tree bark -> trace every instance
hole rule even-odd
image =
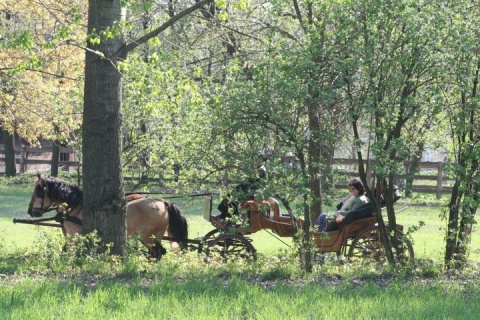
[[[55,141],[52,146],[52,151],[51,168],[50,172],[51,176],[56,177],[58,176],[59,159],[60,149],[58,141]]]
[[[121,36],[111,39],[101,39],[99,44],[93,44],[89,41],[86,53],[84,98],[83,139],[83,174],[84,196],[84,219],[83,230],[84,234],[97,231],[103,245],[113,244],[111,253],[123,255],[126,243],[126,206],[124,198],[123,178],[121,157],[122,143],[121,137],[122,119],[121,115],[122,95],[122,77],[116,66],[117,62],[125,57],[110,54],[123,51],[119,50],[125,45]],[[115,22],[124,19],[125,10],[120,7],[121,0],[89,0],[88,34],[100,34],[104,30],[113,26]]]
[[[309,165],[308,169],[309,173],[309,183],[308,181],[310,192],[310,213],[308,217],[304,219],[309,221],[314,224],[318,217],[322,212],[321,172],[320,168],[321,158],[320,153],[320,149],[317,136],[319,132],[319,128],[314,126],[313,122],[310,118],[310,126],[311,138],[309,141],[308,151],[309,161]]]
[[[456,177],[449,204],[449,210],[445,256],[445,264],[450,267],[454,261],[456,268],[464,264],[467,252],[468,243],[470,242],[471,226],[474,220],[475,214],[479,206],[480,194],[479,196],[480,186],[477,180],[479,165],[478,147],[480,144],[480,138],[478,134],[478,120],[479,116],[477,108],[472,107],[472,103],[468,101],[468,98],[475,99],[477,95],[477,89],[479,81],[480,71],[480,60],[476,66],[471,94],[462,93],[460,107],[463,112],[459,114],[464,116],[463,121],[459,124],[454,136],[458,142],[457,165],[459,169],[453,171]]]
[[[404,189],[405,191],[405,195],[408,199],[412,197],[412,190],[413,186],[414,176],[419,170],[419,166],[422,156],[424,149],[424,142],[420,140],[417,144],[417,149],[415,153],[413,154],[407,167],[406,168],[406,172],[405,185]]]
[[[2,128],[3,138],[5,142],[5,175],[8,177],[12,177],[16,175],[16,158],[15,154],[14,135],[11,134],[6,130]]]
[[[458,226],[459,216],[459,209],[463,195],[460,189],[460,183],[458,178],[453,187],[453,188],[449,204],[448,213],[447,236],[446,240],[445,261],[447,267],[453,259],[453,256],[456,251],[457,241]]]

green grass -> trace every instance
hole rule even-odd
[[[285,244],[263,230],[250,236],[260,256],[256,262],[238,261],[234,263],[206,262],[194,251],[180,256],[170,252],[158,263],[149,262],[141,252],[134,252],[123,259],[93,252],[86,256],[79,254],[76,246],[72,244],[66,252],[62,252],[63,239],[58,229],[11,223],[13,218],[28,218],[26,212],[32,191],[30,185],[0,184],[0,319],[253,319],[476,319],[480,311],[480,281],[479,244],[474,230],[470,262],[465,269],[447,273],[442,269],[445,222],[440,219],[440,207],[411,204],[403,201],[396,208],[409,207],[397,215],[398,222],[404,225],[406,231],[423,220],[426,224],[412,235],[417,259],[415,264],[396,269],[382,268],[375,264],[359,266],[351,263],[341,263],[332,258],[321,265],[315,265],[312,274],[301,271],[291,238],[282,238]],[[178,204],[186,216],[190,227],[190,238],[204,235],[214,227],[202,218],[202,198],[176,198],[171,200]]]
[[[426,224],[412,235],[416,257],[441,262],[443,258],[445,243],[444,239],[446,222],[440,218],[441,206],[421,205],[425,203],[431,204],[434,200],[422,196],[410,201],[401,200],[397,206],[397,210],[403,207],[408,207],[397,215],[397,222],[405,226],[404,232],[411,227],[418,226],[421,220]],[[0,185],[0,239],[3,246],[13,250],[17,248],[27,248],[34,245],[36,235],[42,232],[60,233],[59,229],[44,227],[35,227],[31,225],[17,224],[12,223],[13,218],[30,218],[26,213],[32,192],[30,184],[15,184],[11,183]],[[189,225],[190,238],[195,238],[203,236],[214,228],[209,222],[203,219],[203,197],[192,197],[190,198],[171,198],[170,200],[177,203],[187,218]],[[253,239],[253,244],[260,254],[268,255],[279,250],[288,250],[294,246],[291,238],[279,238],[268,231],[261,231],[249,236]],[[476,235],[476,224],[473,231],[470,260],[480,262],[480,238]],[[216,206],[220,200],[218,196],[214,201],[213,215],[217,213]]]
[[[416,258],[431,259],[438,262],[442,261],[445,248],[445,242],[444,238],[446,225],[440,218],[441,207],[411,206],[397,215],[397,222],[405,226],[405,231],[414,226],[418,226],[421,220],[425,223],[420,229],[412,234],[412,237],[414,245],[415,254]]]
[[[405,210],[400,212],[396,215],[398,223],[403,224],[405,233],[410,228],[418,226],[420,222],[425,223],[420,229],[412,233],[416,258],[429,259],[438,262],[442,262],[445,250],[445,238],[447,223],[442,214],[442,206],[438,200],[436,205],[432,205],[432,200],[428,201],[428,205],[412,203],[402,200],[397,206],[397,211],[406,206]],[[475,223],[473,227],[469,259],[471,261],[480,262],[480,238],[477,233],[478,227]],[[441,201],[446,200],[443,197]]]
[[[415,254],[417,258],[431,259],[438,262],[442,261],[445,244],[444,238],[446,222],[440,219],[441,206],[431,206],[432,203],[439,203],[432,197],[422,195],[411,201],[402,200],[396,205],[397,210],[407,206],[407,209],[397,215],[398,223],[404,225],[406,231],[413,226],[418,226],[420,221],[426,222],[424,226],[412,235],[414,243]],[[35,235],[39,230],[59,233],[59,230],[46,227],[35,227],[30,225],[12,224],[13,218],[30,218],[26,213],[32,192],[31,184],[16,184],[0,185],[0,231],[5,245],[10,248],[15,247],[23,248],[33,245]],[[178,204],[188,221],[190,238],[195,238],[203,236],[214,228],[209,222],[203,219],[203,197],[192,197],[190,198],[174,198],[168,199]],[[287,250],[293,246],[292,238],[278,238],[267,231],[261,231],[249,236],[253,239],[253,244],[260,254],[270,254],[278,250]],[[480,238],[476,235],[476,224],[472,234],[472,242],[470,260],[480,262]],[[220,202],[220,197],[214,197],[213,214],[217,213],[216,206]]]
[[[406,207],[408,208],[397,214],[397,222],[404,226],[404,231],[408,231],[410,227],[418,226],[421,220],[426,224],[412,234],[414,245],[415,254],[417,258],[434,260],[432,261],[442,262],[445,245],[444,239],[446,222],[440,218],[441,210],[440,205],[432,206],[433,200],[423,196],[412,201],[401,200],[396,206],[397,210]],[[32,192],[30,184],[5,184],[0,186],[0,239],[5,247],[10,249],[27,248],[34,245],[36,235],[45,232],[61,233],[59,229],[12,223],[13,218],[30,218],[26,213]],[[195,238],[203,236],[214,228],[210,223],[203,218],[203,197],[192,197],[190,198],[171,198],[170,200],[177,203],[187,218],[189,225],[190,238]],[[279,250],[288,250],[294,246],[291,238],[279,238],[268,231],[263,230],[249,236],[253,239],[253,244],[260,254],[268,255]],[[469,259],[480,263],[480,239],[477,235],[475,224],[472,237],[471,253]],[[217,213],[216,206],[221,199],[214,198],[213,214]],[[421,205],[427,203],[431,205]]]
[[[448,291],[439,284],[405,286],[395,283],[386,287],[373,284],[361,286],[325,286],[318,283],[310,286],[298,287],[282,283],[273,283],[268,286],[252,285],[240,279],[231,278],[227,285],[219,280],[208,282],[192,277],[179,282],[174,279],[164,278],[155,280],[147,286],[140,281],[121,282],[109,280],[83,284],[55,279],[48,282],[38,282],[25,280],[13,287],[4,287],[0,295],[0,318],[5,319],[192,319],[446,319],[474,319],[480,311],[478,301],[480,289],[475,287],[465,288],[458,286],[449,287]]]

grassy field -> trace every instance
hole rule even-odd
[[[480,246],[475,230],[469,265],[464,270],[445,272],[442,267],[445,221],[440,220],[440,206],[418,205],[424,201],[416,198],[415,203],[400,202],[396,208],[408,207],[397,215],[398,221],[407,229],[424,221],[425,225],[412,235],[417,263],[401,268],[379,268],[376,264],[360,266],[329,259],[322,265],[315,265],[313,272],[307,274],[300,269],[291,238],[278,239],[265,231],[252,235],[253,244],[260,254],[256,262],[239,261],[235,263],[204,262],[202,257],[194,252],[179,256],[170,252],[158,263],[149,262],[141,253],[134,253],[123,259],[96,254],[81,256],[76,250],[61,252],[62,240],[59,229],[11,223],[13,218],[28,218],[26,213],[32,190],[28,184],[2,184],[0,189],[0,319],[224,319],[275,319],[279,317],[291,319],[477,319],[480,310],[479,250]],[[202,198],[176,198],[171,200],[179,204],[189,222],[190,238],[203,235],[213,228],[202,216]]]
[[[417,199],[416,202],[401,200],[396,204],[398,223],[403,225],[407,231],[412,227],[418,226],[422,220],[426,224],[412,234],[416,258],[429,259],[438,262],[442,262],[445,245],[444,240],[446,221],[442,220],[440,203],[429,200],[422,201]],[[37,232],[61,232],[56,229],[12,223],[13,218],[30,218],[26,213],[32,192],[28,184],[0,186],[0,231],[8,248],[26,248],[32,245],[32,236]],[[212,225],[203,218],[203,198],[198,197],[190,198],[171,198],[170,200],[177,203],[187,218],[189,225],[190,238],[196,238],[204,235],[213,229]],[[259,254],[270,254],[279,250],[288,250],[293,247],[292,238],[280,238],[268,231],[261,231],[252,235],[253,243]],[[475,224],[473,233],[470,260],[480,263],[480,239],[476,233],[477,228]],[[217,197],[214,201],[213,215],[217,213],[215,206],[221,200]]]
[[[473,287],[451,286],[447,290],[439,283],[406,285],[399,283],[393,283],[383,287],[375,284],[325,286],[321,283],[312,283],[301,287],[297,287],[279,282],[266,286],[252,285],[242,279],[232,278],[226,280],[197,277],[190,277],[179,281],[173,278],[163,277],[146,284],[140,280],[120,281],[104,280],[85,285],[57,279],[46,281],[37,281],[25,280],[13,287],[5,286],[0,294],[0,318],[5,319],[278,319],[476,319],[480,310],[478,305],[479,293],[478,288]]]

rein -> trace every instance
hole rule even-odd
[[[53,221],[61,222],[58,220],[60,214],[58,214],[52,217],[35,219],[20,219],[14,218],[13,221],[15,223],[19,222],[20,223],[25,223],[30,222],[32,223],[50,221],[55,220]]]
[[[62,221],[59,222],[63,223],[63,221],[66,221],[82,226],[83,222],[83,220],[75,216],[69,214],[73,214],[75,213],[71,213],[78,207],[80,207],[80,208],[76,214],[78,214],[82,209],[82,205],[78,205],[76,208],[70,209],[72,208],[67,208],[67,210],[63,213],[57,213],[57,216],[61,216]]]
[[[46,209],[41,209],[43,213],[45,213],[56,210],[59,208],[56,206],[52,206]],[[48,219],[50,218],[46,218],[44,219]],[[41,220],[43,219],[38,219]]]
[[[66,221],[71,222],[73,223],[81,226],[83,224],[83,220],[80,219],[74,216],[71,216],[67,214],[68,215],[63,216],[63,220]]]
[[[52,206],[46,209],[40,209],[44,212],[42,213],[48,212],[53,210],[57,210],[57,214],[50,220],[55,220],[63,225],[63,222],[66,221],[82,226],[83,222],[84,221],[75,216],[69,214],[78,214],[82,209],[83,204],[79,204],[74,208],[67,207],[66,206],[65,211],[61,212],[58,211],[59,206]],[[48,182],[43,189],[42,198],[41,208],[43,208],[45,198],[48,194]],[[72,213],[79,207],[80,207],[77,213]]]

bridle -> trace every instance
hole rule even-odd
[[[47,196],[47,190],[48,186],[46,183],[44,187],[39,190],[41,190],[39,196],[40,196],[42,200],[41,203],[40,208],[36,208],[38,209],[43,213],[45,213],[47,209],[44,208],[45,197]]]
[[[48,208],[44,208],[45,200],[47,196],[48,190],[48,186],[45,182],[45,185],[35,190],[36,196],[38,198],[42,198],[40,207],[33,207],[33,205],[29,205],[29,213],[33,214],[34,210],[39,211],[40,211],[42,215],[47,212],[52,211],[57,209],[57,207],[52,207],[52,205],[51,204]]]
[[[78,205],[77,207],[73,208],[66,207],[65,210],[60,211],[58,206],[54,206],[54,201],[48,208],[44,208],[45,200],[47,196],[48,192],[48,185],[46,184],[43,186],[38,186],[38,189],[35,190],[35,196],[42,199],[40,207],[36,207],[30,206],[29,211],[32,216],[35,208],[36,212],[40,211],[42,215],[47,212],[54,211],[52,210],[57,210],[57,215],[49,219],[54,220],[63,224],[64,221],[68,221],[81,226],[83,222],[76,216],[82,209],[82,204]]]

